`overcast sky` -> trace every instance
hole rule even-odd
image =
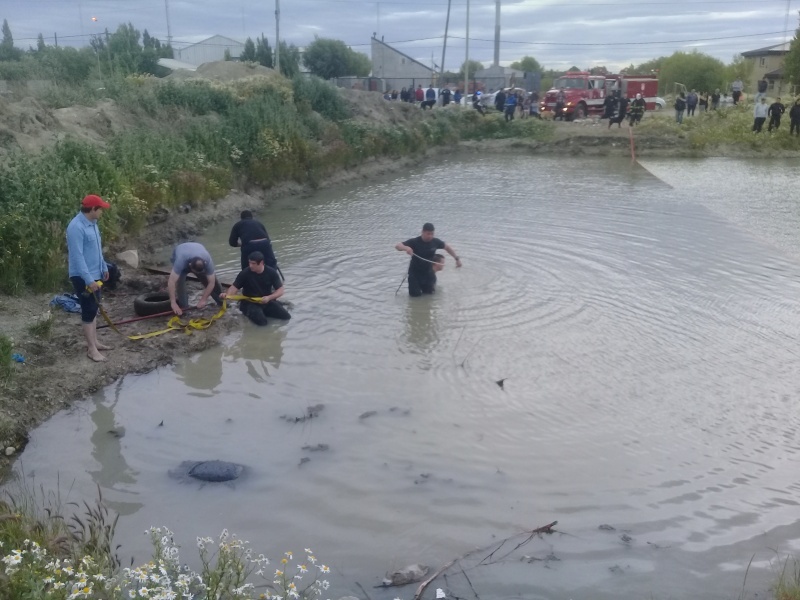
[[[729,63],[735,54],[783,42],[788,8],[788,39],[792,38],[798,23],[798,0],[502,0],[500,64],[507,65],[525,55],[532,55],[547,68],[564,69],[574,65],[584,68],[600,64],[615,69],[681,50],[689,51],[696,48]],[[271,42],[275,36],[275,0],[0,0],[0,17],[8,19],[17,46],[27,48],[41,31],[49,40],[57,32],[60,44],[85,45],[91,34],[127,21],[163,40],[168,36],[165,5],[168,1],[171,31],[176,48],[219,33],[241,41],[264,33]],[[281,0],[281,38],[302,47],[317,36],[341,39],[354,49],[369,54],[369,40],[375,31],[383,40],[427,65],[441,60],[448,0]],[[495,19],[495,0],[470,0],[470,58],[488,65],[492,62]],[[465,57],[467,0],[452,0],[446,68],[457,71]]]

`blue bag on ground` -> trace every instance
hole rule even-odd
[[[82,312],[76,295],[68,293],[63,293],[51,299],[50,306],[57,306],[63,308],[66,312],[73,313],[78,313]]]

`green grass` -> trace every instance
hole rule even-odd
[[[660,136],[680,136],[685,139],[689,148],[696,150],[703,150],[723,146],[734,146],[742,150],[768,154],[800,149],[800,140],[789,135],[789,121],[788,114],[783,116],[781,129],[768,134],[766,122],[762,134],[753,134],[752,129],[754,119],[752,104],[742,104],[714,111],[697,113],[691,117],[684,116],[683,125],[678,125],[673,118],[653,118],[644,120],[639,128],[639,133]]]
[[[773,590],[775,600],[800,600],[800,566],[796,560],[791,560],[787,558],[784,564],[778,581]]]

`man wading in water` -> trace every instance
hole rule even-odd
[[[255,251],[248,256],[248,266],[237,277],[233,284],[219,297],[235,296],[241,291],[246,296],[260,298],[260,302],[241,301],[239,305],[241,312],[257,325],[264,326],[268,324],[267,317],[288,320],[292,317],[288,312],[277,300],[283,295],[285,290],[278,272],[274,269],[265,265],[265,257],[261,252]]]
[[[412,257],[408,268],[408,289],[410,297],[418,297],[424,293],[431,294],[435,293],[436,276],[433,268],[437,249],[443,249],[455,259],[457,269],[463,265],[452,247],[434,236],[434,226],[430,223],[425,223],[420,236],[396,244],[395,248],[408,254]]]
[[[248,258],[251,253],[257,251],[263,253],[266,266],[277,270],[278,266],[267,230],[262,223],[254,219],[251,211],[243,210],[240,216],[240,221],[233,225],[229,238],[229,245],[233,247],[241,246],[241,266],[242,270],[248,267]]]

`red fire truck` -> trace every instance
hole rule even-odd
[[[591,114],[602,114],[605,98],[619,90],[624,97],[634,99],[637,93],[641,93],[646,102],[647,111],[656,109],[656,99],[658,92],[658,75],[632,75],[622,74],[592,75],[587,72],[569,72],[554,81],[553,88],[548,91],[540,103],[540,112],[555,111],[557,93],[563,89],[565,100],[564,106],[559,116],[567,120],[581,119]]]

